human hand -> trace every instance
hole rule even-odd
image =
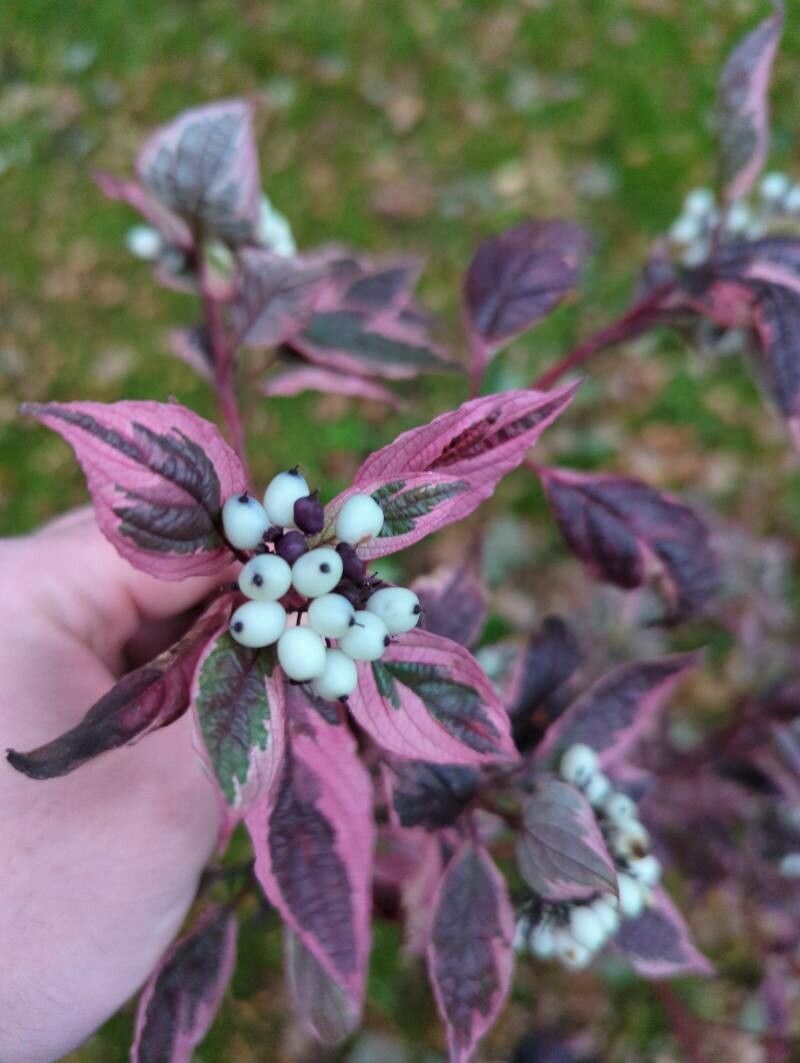
[[[215,793],[192,749],[189,719],[185,717],[134,746],[114,751],[84,765],[78,773],[40,783],[17,773],[3,758],[0,767],[0,1059],[5,1063],[35,1063],[59,1058],[89,1036],[142,984],[180,927],[195,894],[199,876],[214,846],[219,824]],[[71,727],[120,675],[178,638],[177,617],[198,602],[221,581],[196,578],[172,584],[140,573],[119,557],[101,534],[89,509],[71,514],[31,536],[0,542],[0,745],[22,749],[34,748]]]

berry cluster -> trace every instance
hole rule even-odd
[[[254,551],[241,570],[237,586],[249,600],[234,611],[230,623],[231,636],[243,645],[257,649],[277,643],[278,660],[287,678],[296,682],[311,682],[314,693],[327,700],[344,699],[357,687],[357,661],[376,661],[383,655],[393,636],[413,629],[420,619],[418,595],[406,588],[388,586],[369,573],[357,553],[357,546],[380,534],[384,521],[383,511],[370,495],[352,494],[338,512],[330,539],[311,545],[309,540],[320,535],[325,523],[323,506],[297,468],[277,474],[267,487],[262,504],[247,493],[230,497],[222,509],[223,530],[230,545],[240,551]],[[296,626],[288,626],[288,613],[296,614]]]
[[[681,213],[669,229],[668,237],[682,263],[690,267],[697,267],[707,260],[711,251],[714,231],[721,220],[723,239],[757,239],[766,235],[775,227],[800,222],[800,184],[793,184],[786,173],[772,172],[765,175],[759,183],[756,196],[751,201],[739,200],[725,210],[721,210],[711,189],[702,187],[691,190],[685,198]]]
[[[606,775],[599,771],[597,754],[585,744],[574,744],[564,754],[560,763],[561,777],[582,791],[594,810],[604,838],[617,866],[618,895],[602,894],[587,902],[573,903],[553,903],[537,898],[528,904],[518,920],[515,937],[515,949],[521,953],[527,952],[540,959],[557,958],[568,970],[584,969],[618,930],[622,919],[637,918],[651,902],[653,889],[661,879],[661,864],[650,851],[649,834],[638,819],[636,803],[626,794],[615,790]]]

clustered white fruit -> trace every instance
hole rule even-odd
[[[559,767],[561,777],[582,791],[595,811],[597,821],[617,868],[618,895],[603,892],[588,901],[577,903],[549,902],[539,898],[527,905],[517,921],[514,946],[519,953],[529,953],[539,959],[557,959],[566,969],[583,970],[618,931],[623,919],[635,919],[652,903],[653,891],[660,881],[662,868],[659,861],[650,851],[650,836],[639,820],[636,804],[627,794],[614,788],[607,776],[601,772],[596,752],[584,744],[573,744],[562,756]]]
[[[668,231],[669,240],[683,264],[690,267],[697,267],[707,260],[711,251],[714,229],[722,221],[722,239],[757,239],[766,235],[775,228],[800,223],[800,183],[793,183],[787,174],[780,172],[770,172],[763,176],[754,196],[738,200],[724,210],[718,203],[711,188],[701,187],[692,189],[685,197],[681,212]]]
[[[384,525],[384,511],[370,495],[353,493],[337,513],[331,533],[320,540],[325,521],[323,507],[297,468],[278,473],[267,486],[262,503],[247,493],[228,497],[222,508],[223,531],[230,545],[240,552],[252,552],[239,573],[238,589],[249,599],[232,613],[229,630],[235,641],[255,649],[277,644],[277,658],[286,676],[294,682],[310,682],[314,693],[327,700],[345,699],[357,687],[357,661],[379,661],[394,636],[411,630],[418,624],[421,611],[418,596],[408,588],[388,586],[367,571],[356,547],[379,535]],[[289,626],[289,613],[294,613],[296,622]]]

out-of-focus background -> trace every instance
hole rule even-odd
[[[264,187],[304,249],[332,241],[375,252],[412,251],[426,256],[421,295],[442,317],[442,337],[459,356],[458,299],[460,277],[478,240],[526,216],[566,215],[588,225],[597,242],[581,303],[562,308],[497,359],[488,386],[525,384],[573,342],[622,307],[650,241],[670,225],[688,188],[714,181],[712,105],[716,79],[730,45],[768,9],[757,0],[381,0],[269,2],[265,0],[71,0],[6,0],[0,7],[0,532],[18,533],[86,498],[83,478],[68,449],[54,434],[21,424],[14,410],[21,399],[176,398],[210,416],[215,408],[207,387],[167,352],[167,331],[193,321],[192,299],[155,287],[148,268],[125,250],[125,234],[136,220],[126,206],[106,202],[90,178],[95,168],[127,173],[142,135],[188,106],[233,94],[255,99]],[[800,481],[778,420],[766,411],[739,359],[701,359],[673,334],[665,334],[593,362],[577,408],[546,440],[548,453],[567,465],[625,470],[656,485],[690,492],[719,512],[743,517],[753,532],[795,537],[800,529]],[[250,402],[251,452],[257,477],[300,460],[308,476],[333,492],[366,453],[403,428],[467,397],[465,380],[425,379],[402,387],[410,403],[400,415],[320,396]],[[615,967],[602,980],[591,974],[566,977],[531,969],[517,978],[512,1003],[485,1047],[485,1059],[505,1059],[528,1029],[565,1019],[570,1030],[590,1030],[605,1060],[677,1059],[663,1012],[650,987]],[[442,1038],[420,968],[400,956],[400,930],[379,924],[370,978],[367,1032],[332,1058],[386,1063],[441,1059]],[[244,936],[232,994],[198,1060],[295,1059],[280,974],[280,933],[269,929]],[[800,175],[797,159],[800,22],[791,13],[773,84],[773,166]],[[558,548],[537,487],[518,480],[505,496],[523,522],[535,594],[551,595],[542,571]],[[751,957],[734,953],[722,957],[733,980],[683,992],[696,1011],[736,1020],[756,975]],[[126,1058],[131,1016],[126,1011],[70,1058],[77,1063],[113,1063]],[[410,563],[416,570],[456,547],[448,537]],[[533,619],[523,596],[511,602],[524,623]],[[719,693],[711,679],[696,697],[711,704]]]

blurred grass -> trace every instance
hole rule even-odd
[[[713,180],[713,140],[709,117],[716,76],[729,46],[768,6],[751,0],[637,0],[443,0],[245,2],[170,0],[71,0],[6,0],[0,9],[0,532],[19,533],[86,497],[82,477],[65,445],[51,434],[19,423],[15,405],[25,399],[177,398],[210,416],[215,408],[206,387],[166,352],[166,330],[193,319],[192,300],[154,288],[147,267],[128,257],[122,238],[135,219],[123,205],[106,203],[90,180],[93,169],[127,172],[141,136],[185,106],[232,94],[250,94],[258,101],[263,181],[269,196],[289,217],[301,247],[335,241],[379,252],[406,250],[426,255],[423,295],[443,316],[445,334],[458,351],[457,296],[461,273],[477,240],[526,215],[566,214],[589,225],[598,247],[580,306],[565,308],[499,358],[490,375],[494,387],[524,381],[621,306],[649,242],[670,223],[687,188]],[[567,464],[621,468],[666,486],[688,488],[730,513],[746,513],[754,530],[796,533],[800,526],[798,477],[764,479],[761,463],[788,470],[782,433],[736,360],[698,367],[677,337],[666,335],[646,348],[601,356],[569,424],[554,429],[544,446]],[[408,388],[409,409],[399,417],[315,396],[268,403],[248,395],[256,475],[296,462],[332,490],[343,483],[364,452],[467,393],[463,383],[430,381]],[[198,1059],[264,1059],[265,1030],[275,1037],[284,1004],[278,976],[260,971],[260,949],[250,948],[222,1020]],[[397,939],[391,927],[379,929],[369,1023],[417,1045],[430,1044],[430,999],[420,1015],[410,1013],[395,959]],[[662,1026],[648,989],[627,980],[616,998],[586,1008],[620,1052],[644,1052]],[[796,150],[793,88],[800,74],[800,21],[791,20],[774,84],[773,165],[789,169]],[[130,1024],[123,1015],[73,1058],[82,1061],[124,1059]],[[507,1054],[512,1035],[526,1030],[517,1010],[491,1042]],[[542,518],[541,498],[516,490],[515,508]],[[524,1010],[530,1003],[533,980],[523,975],[514,996]],[[551,979],[537,1013],[546,1019],[556,980]],[[753,515],[751,488],[764,500]],[[267,951],[277,966],[277,936]]]

